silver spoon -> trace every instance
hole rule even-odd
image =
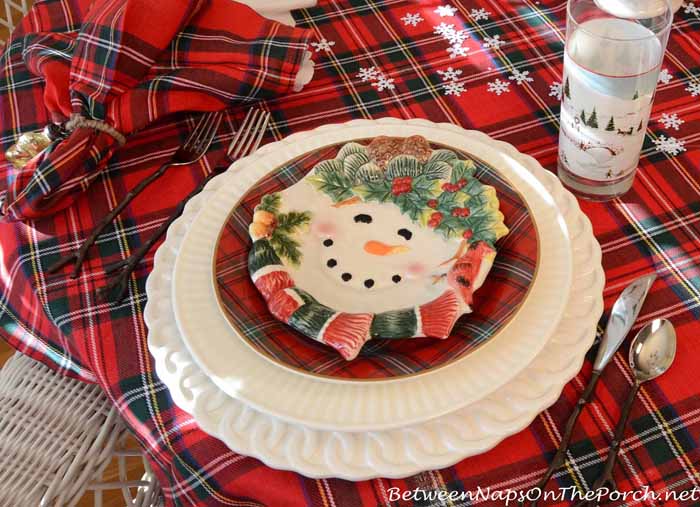
[[[635,399],[642,384],[658,377],[667,371],[673,363],[676,352],[676,334],[673,325],[667,319],[656,319],[639,331],[632,342],[629,355],[629,363],[634,375],[634,383],[621,411],[621,417],[615,429],[614,436],[603,471],[591,488],[593,492],[605,487],[615,489],[612,471],[616,463],[624,433]],[[576,507],[593,505],[597,500],[585,500],[578,503]]]
[[[610,316],[593,365],[593,371],[589,381],[568,419],[565,428],[559,447],[547,470],[535,486],[535,488],[544,491],[548,482],[556,471],[564,464],[576,424],[585,406],[593,397],[598,382],[604,370],[623,342],[636,320],[649,291],[656,278],[656,274],[650,274],[636,279],[625,288],[613,305]],[[529,507],[538,507],[539,499],[530,501]],[[521,500],[519,506],[524,507],[526,500]]]

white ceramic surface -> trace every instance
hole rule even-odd
[[[537,165],[536,173],[544,171],[534,159],[521,154],[510,145],[495,141],[480,132],[468,131],[450,124],[436,124],[423,120],[402,120],[387,118],[379,120],[358,120],[339,125],[330,125],[290,136],[282,141],[267,145],[251,156],[237,162],[221,178],[223,182],[194,220],[185,237],[176,260],[173,293],[176,320],[184,341],[195,360],[203,370],[225,393],[257,409],[288,421],[319,429],[346,431],[376,431],[416,424],[452,412],[488,395],[509,381],[532,361],[553,333],[562,315],[566,301],[561,294],[568,292],[572,277],[572,253],[568,231],[559,209],[550,194],[529,168]],[[212,261],[219,233],[232,209],[245,193],[267,174],[291,160],[314,149],[354,139],[372,138],[380,135],[403,136],[421,135],[430,141],[471,154],[498,170],[523,196],[530,209],[541,247],[537,272],[527,297],[509,323],[485,344],[464,357],[437,369],[415,376],[371,382],[361,382],[345,379],[321,381],[278,366],[255,351],[236,332],[217,305],[212,269]]]
[[[389,431],[365,433],[348,433],[320,431],[291,424],[255,410],[222,392],[196,364],[183,343],[174,320],[171,285],[175,259],[186,231],[201,208],[225,180],[217,177],[208,188],[188,204],[184,214],[171,227],[165,242],[156,253],[154,268],[147,282],[148,302],[145,309],[145,319],[149,329],[149,347],[155,358],[157,374],[168,387],[176,404],[191,414],[203,430],[220,439],[234,451],[255,457],[272,467],[296,471],[310,477],[337,477],[350,480],[361,480],[377,477],[403,477],[429,469],[441,468],[490,449],[503,439],[528,426],[538,413],[556,401],[564,385],[578,372],[595,335],[595,327],[603,308],[602,293],[604,283],[600,248],[592,234],[590,223],[581,212],[571,194],[564,190],[554,176],[531,166],[562,208],[568,228],[572,233],[574,261],[577,267],[563,319],[544,349],[529,366],[514,379],[487,397],[460,410],[420,425]]]

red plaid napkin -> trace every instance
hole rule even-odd
[[[16,52],[21,50],[28,77],[43,80],[43,102],[47,110],[46,119],[59,124],[76,117],[99,121],[115,130],[110,132],[89,127],[76,127],[65,139],[56,142],[18,171],[11,171],[2,199],[2,212],[7,220],[18,220],[46,215],[71,204],[78,193],[83,191],[100,172],[127,135],[175,112],[221,110],[236,104],[286,93],[292,89],[311,32],[281,25],[261,17],[247,6],[227,0],[74,0],[70,4],[71,21],[65,32],[43,31],[42,26],[55,27],[59,7],[52,2],[40,4],[25,36],[12,42]],[[0,80],[19,71],[4,65],[0,72]]]

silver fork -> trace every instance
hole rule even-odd
[[[99,291],[102,296],[108,296],[115,288],[119,288],[115,302],[120,302],[126,294],[131,275],[137,266],[153,246],[162,236],[170,226],[182,213],[187,202],[202,190],[211,179],[226,170],[233,161],[253,153],[260,145],[270,119],[270,114],[263,111],[250,109],[247,114],[229,146],[224,160],[189,194],[180,202],[175,210],[171,215],[156,231],[151,237],[127,258],[107,269],[106,273],[110,275],[120,271],[118,275]]]
[[[108,225],[117,217],[129,203],[147,187],[163,175],[170,167],[190,164],[199,160],[208,150],[217,132],[223,117],[223,113],[219,111],[203,114],[183,145],[175,153],[172,159],[161,165],[159,169],[141,181],[104,217],[99,222],[77,250],[57,262],[48,269],[48,273],[54,273],[68,264],[74,263],[70,278],[76,278],[87,256],[89,249]]]

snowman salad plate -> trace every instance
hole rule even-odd
[[[191,224],[176,259],[173,282],[173,303],[177,324],[185,344],[199,366],[223,392],[259,410],[288,421],[315,428],[348,431],[376,430],[413,424],[446,414],[488,395],[526,367],[543,347],[561,318],[572,277],[571,241],[561,211],[540,181],[518,160],[524,157],[507,144],[497,142],[480,133],[420,120],[382,119],[327,126],[273,143],[231,166],[237,177],[214,194]],[[286,345],[288,355],[304,355],[310,345],[325,351],[321,361],[350,364],[361,360],[370,365],[375,341],[381,348],[389,341],[396,350],[419,341],[424,354],[438,344],[448,344],[437,361],[424,360],[412,372],[369,378],[365,375],[317,375],[312,368],[294,368],[275,359],[274,343]],[[475,312],[460,318],[456,329],[469,330],[471,316],[477,313],[481,291],[471,294],[481,283],[521,287],[509,301],[494,303],[506,316],[493,329],[475,347],[449,349],[464,342],[464,334],[449,332],[462,313]],[[362,150],[370,150],[369,162],[378,165],[385,182],[374,176],[363,180],[389,186],[390,200],[368,198],[360,183],[330,196],[325,190],[333,173],[317,167],[338,165],[338,157],[359,156]],[[342,329],[361,339],[359,357],[348,361],[333,348],[309,337],[323,337],[342,313],[363,318],[342,320]],[[430,193],[412,212],[393,199],[412,197],[407,176]],[[443,194],[455,194],[453,231],[437,229],[446,215]],[[509,242],[513,257],[498,257]],[[372,146],[377,139],[401,149]],[[357,260],[364,255],[378,259],[370,265]],[[380,150],[388,152],[384,167],[378,163]],[[523,281],[511,282],[512,274],[522,272]],[[254,282],[279,272],[264,284]],[[287,238],[273,238],[280,228]],[[270,247],[257,250],[262,239]],[[403,167],[391,164],[398,157]],[[275,293],[286,296],[274,302]],[[376,324],[380,314],[388,317]]]
[[[496,242],[508,232],[495,187],[486,185],[476,176],[476,163],[448,149],[434,149],[424,137],[416,136],[405,138],[380,136],[364,144],[352,141],[341,146],[335,157],[318,162],[299,182],[284,190],[264,195],[254,214],[249,230],[253,242],[249,254],[249,273],[268,305],[270,313],[299,332],[338,351],[345,360],[354,360],[370,338],[405,339],[417,337],[448,338],[459,316],[472,312],[473,293],[482,286],[496,256]]]

